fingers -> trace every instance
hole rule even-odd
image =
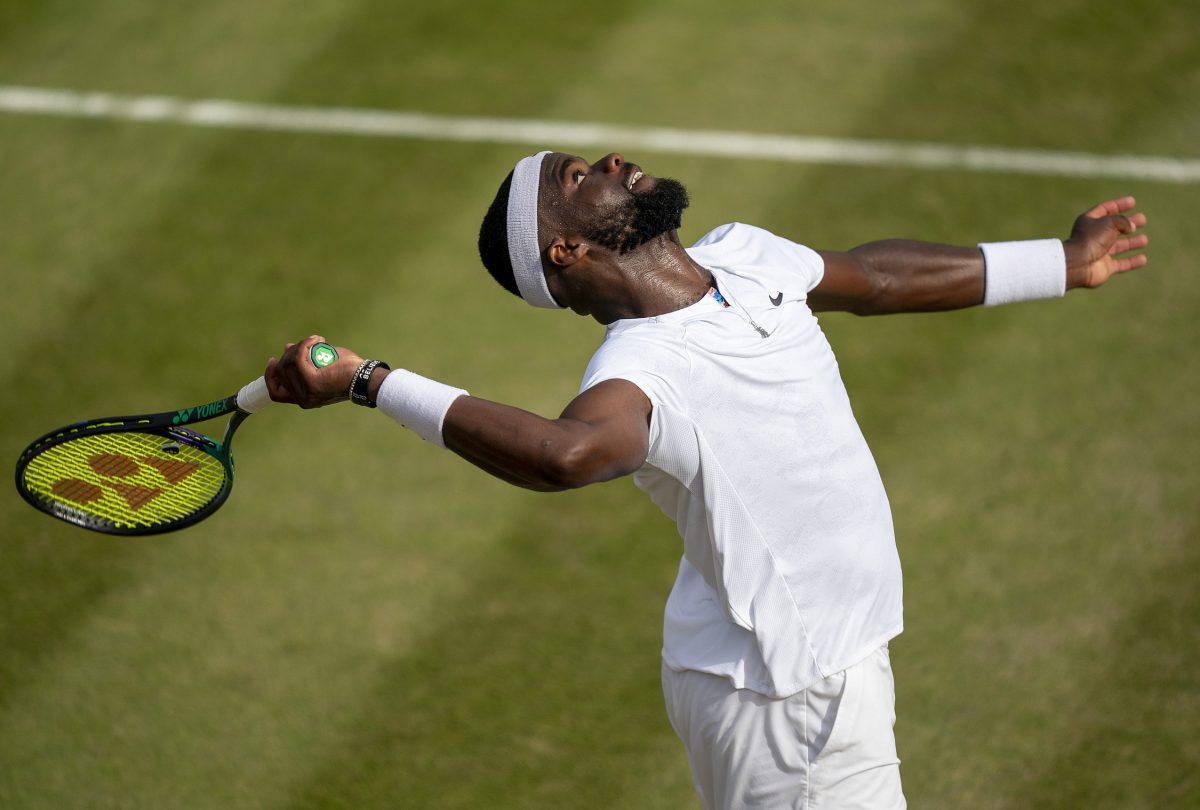
[[[350,382],[361,360],[354,352],[343,347],[335,347],[340,359],[326,366],[318,367],[311,358],[311,350],[316,344],[327,342],[323,335],[315,334],[296,343],[287,343],[284,352],[277,361],[273,359],[268,363],[268,391],[274,400],[296,404],[303,408],[316,408],[346,400]]]
[[[290,389],[286,385],[279,369],[279,362],[276,357],[271,357],[268,361],[264,375],[269,395],[273,401],[283,403],[294,404],[296,400]]]
[[[1124,213],[1131,210],[1136,204],[1136,199],[1132,196],[1128,195],[1099,203],[1088,211],[1083,216],[1092,219],[1110,218],[1117,231],[1123,234],[1131,234],[1144,227],[1147,222],[1147,216],[1141,212],[1125,216]],[[1116,248],[1110,252],[1122,252],[1144,246],[1144,244],[1120,248]]]
[[[1115,273],[1120,273],[1139,268],[1145,266],[1148,262],[1148,257],[1144,254],[1139,254],[1133,256],[1113,259],[1113,267]]]
[[[283,364],[282,369],[286,387],[292,392],[294,401],[302,407],[306,407],[306,402],[308,395],[308,385],[296,359],[298,353],[294,353],[291,358],[284,358],[291,361]]]
[[[313,335],[298,343],[286,342],[284,351],[278,360],[270,358],[265,375],[269,393],[273,400],[308,407],[309,386],[300,367],[300,360],[306,356],[309,347],[324,340],[318,335]]]
[[[311,348],[317,344],[325,342],[324,336],[314,334],[296,344],[296,353],[298,358],[305,358],[309,357]]]
[[[1121,273],[1144,267],[1148,262],[1148,257],[1145,253],[1128,256],[1118,255],[1145,248],[1150,240],[1144,233],[1132,236],[1116,240],[1108,252],[1113,274]],[[1131,233],[1145,223],[1145,215],[1136,215],[1130,218],[1118,217],[1118,226],[1122,233]],[[1119,227],[1123,222],[1128,223],[1128,228]]]
[[[1111,254],[1118,254],[1140,249],[1145,247],[1148,243],[1149,239],[1147,235],[1142,234],[1133,237],[1121,239],[1116,241],[1110,251]]]
[[[1115,215],[1107,218],[1116,225],[1116,227],[1119,232],[1124,234],[1133,233],[1146,224],[1146,218],[1144,214],[1138,214],[1130,217]]]
[[[1100,203],[1087,211],[1085,215],[1095,218],[1120,214],[1132,209],[1136,204],[1136,199],[1132,196],[1124,196]]]

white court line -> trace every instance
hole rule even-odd
[[[1174,183],[1200,183],[1200,160],[1154,156],[1114,155],[856,139],[757,134],[744,132],[628,126],[529,119],[463,117],[364,109],[290,106],[219,100],[189,100],[155,96],[136,96],[0,85],[0,111],[125,120],[166,122],[207,127],[329,133],[366,136],[535,145],[555,144],[625,150],[644,149],[657,152],[806,163],[942,169],[1092,178],[1110,177]]]

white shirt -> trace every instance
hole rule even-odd
[[[805,300],[825,272],[820,254],[758,228],[734,223],[715,229],[687,250],[694,260],[712,272],[729,308],[710,295],[684,309],[656,317],[615,321],[586,369],[581,391],[614,377],[636,384],[652,402],[648,457],[633,479],[676,524],[684,544],[683,559],[665,611],[663,657],[670,669],[708,672],[770,697],[785,697],[860,661],[902,630],[902,584],[889,506],[878,470],[852,413],[833,353]]]

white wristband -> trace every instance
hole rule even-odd
[[[978,244],[985,258],[985,285],[984,306],[994,306],[1013,302],[1064,296],[1066,289],[1066,260],[1062,242],[1057,239],[1036,240]]]
[[[378,390],[376,401],[378,408],[403,426],[412,430],[424,439],[441,447],[445,447],[442,435],[442,428],[445,416],[453,402],[461,396],[468,395],[467,391],[449,386],[403,369],[396,369],[389,372]]]

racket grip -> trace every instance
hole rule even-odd
[[[238,409],[247,413],[256,413],[272,403],[266,384],[265,377],[260,377],[254,381],[244,386],[237,395],[237,405]]]

